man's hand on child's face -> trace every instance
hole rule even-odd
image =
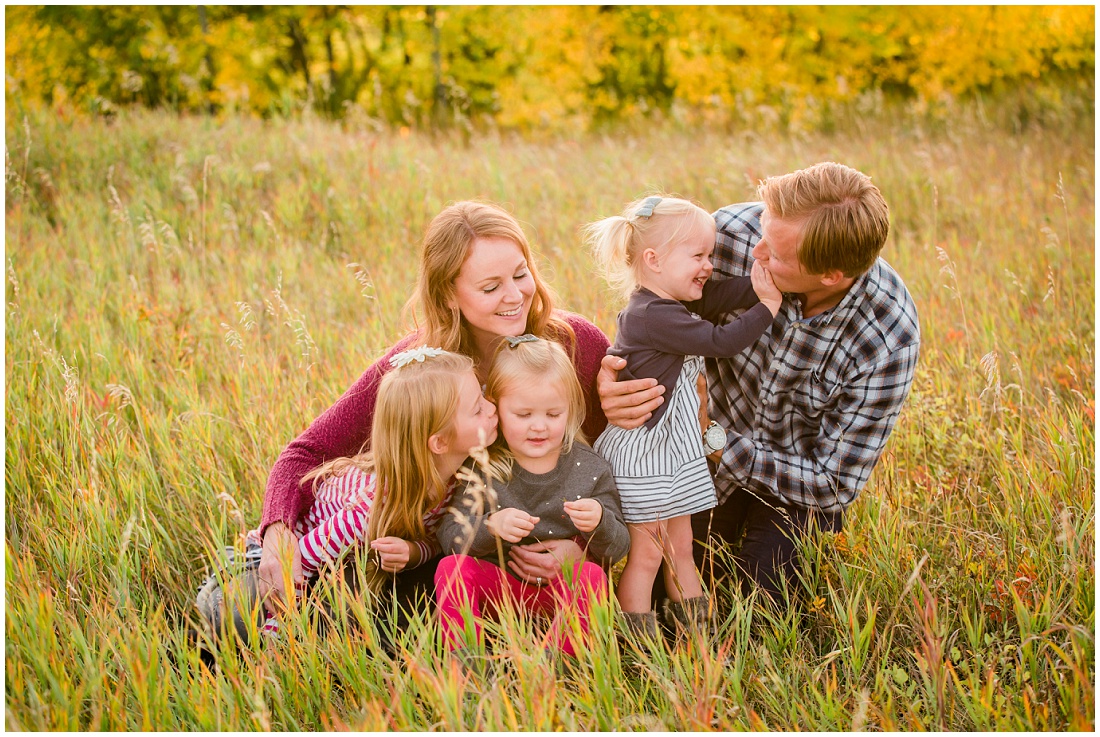
[[[410,544],[401,538],[389,536],[376,539],[370,543],[370,548],[378,553],[380,561],[379,566],[381,570],[391,573],[397,573],[405,569],[410,559]]]
[[[585,533],[592,532],[599,524],[602,518],[603,506],[595,499],[586,498],[573,501],[566,501],[563,506],[578,531]]]
[[[506,508],[489,516],[488,521],[489,528],[492,533],[508,542],[513,543],[519,542],[530,533],[538,522],[540,518],[532,516],[526,512],[515,508]]]

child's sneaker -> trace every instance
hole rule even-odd
[[[200,620],[203,630],[212,643],[217,639],[217,634],[221,631],[223,595],[221,585],[222,581],[235,574],[237,554],[233,547],[224,547],[214,562],[214,569],[203,581],[198,588],[195,603],[200,615]]]
[[[198,588],[195,603],[199,613],[203,632],[211,643],[216,642],[223,630],[224,602],[223,582],[238,578],[247,572],[257,570],[262,554],[262,547],[250,540],[244,553],[240,554],[235,548],[229,546],[222,548],[214,562],[214,569],[203,581]]]

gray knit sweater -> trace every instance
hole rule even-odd
[[[488,510],[482,502],[481,495],[467,486],[459,490],[438,528],[437,535],[444,554],[467,554],[497,562],[497,539],[489,530],[486,523],[489,515],[501,509],[516,508],[540,518],[533,531],[518,544],[525,544],[554,539],[576,539],[589,557],[608,567],[626,555],[630,546],[630,537],[622,516],[619,496],[609,464],[586,445],[577,442],[569,454],[563,452],[554,470],[544,474],[533,474],[514,463],[512,479],[506,483],[494,482],[495,501]],[[563,509],[563,502],[583,498],[597,499],[604,508],[600,524],[590,533],[579,532]],[[512,544],[500,539],[501,547],[506,557]]]

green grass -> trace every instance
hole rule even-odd
[[[1094,725],[1094,120],[1008,133],[987,122],[996,116],[964,108],[946,125],[903,114],[837,125],[847,134],[760,137],[750,132],[658,131],[535,143],[494,135],[469,140],[369,132],[314,121],[276,122],[126,114],[113,123],[59,120],[46,114],[8,122],[6,178],[6,727],[31,730],[473,729],[506,730],[980,729],[1085,730]],[[396,658],[379,655],[371,612],[352,607],[360,626],[321,638],[303,623],[290,623],[282,648],[219,656],[216,674],[203,669],[183,633],[210,552],[259,520],[266,474],[281,448],[337,397],[406,326],[400,309],[414,279],[417,245],[426,224],[448,201],[478,196],[508,203],[527,227],[561,303],[612,332],[618,307],[580,245],[578,227],[654,187],[692,197],[709,209],[753,198],[755,180],[826,159],[840,160],[871,174],[892,207],[893,229],[884,255],[904,277],[920,310],[924,344],[912,394],[882,461],[840,533],[806,551],[816,566],[804,582],[807,617],[777,616],[718,591],[730,613],[707,649],[682,648],[641,658],[616,646],[607,609],[573,676],[557,673],[523,623],[503,621],[498,658],[511,663],[488,698],[438,656],[430,621],[409,631]]]

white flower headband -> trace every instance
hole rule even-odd
[[[425,346],[415,348],[404,351],[393,356],[390,360],[391,365],[395,368],[399,368],[407,365],[413,362],[423,363],[426,358],[442,356],[446,351],[442,350],[444,349]]]

